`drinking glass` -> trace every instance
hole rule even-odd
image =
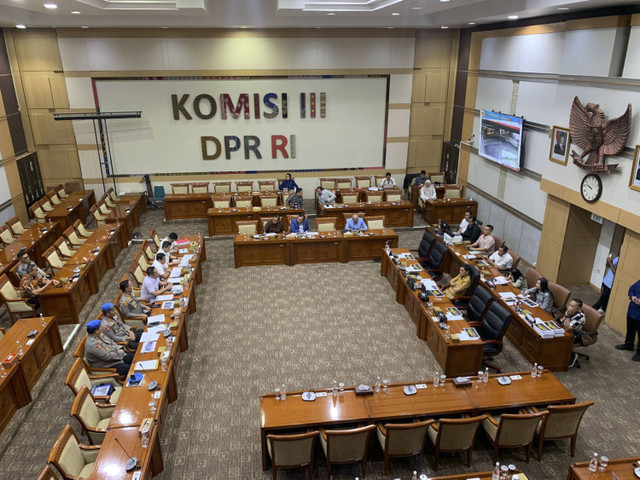
[[[440,375],[440,386],[443,387],[445,386],[446,376],[444,373]]]
[[[341,396],[344,392],[344,382],[339,382],[338,385],[338,391]]]
[[[481,370],[477,372],[477,377],[478,375],[477,382],[478,386],[480,386],[483,382],[483,378],[484,372]]]
[[[334,396],[337,395],[338,391],[338,383],[336,379],[333,379],[332,384],[332,393]]]
[[[142,448],[148,448],[149,444],[149,434],[147,433],[143,433],[141,436],[141,444]]]
[[[538,366],[537,378],[538,377],[539,379],[542,375],[543,371],[543,366]]]
[[[7,375],[6,370],[7,366],[6,368],[3,364],[2,367],[1,365],[2,369],[1,378],[5,378]]]
[[[434,387],[438,387],[439,385],[439,375],[435,375],[434,377],[433,384]]]
[[[381,381],[380,376],[377,376],[375,382],[374,386],[375,388],[376,393],[379,393],[380,391],[381,385]]]
[[[382,386],[383,392],[387,393],[386,392],[388,387],[389,381],[388,379],[383,379],[382,384]]]
[[[601,456],[600,458],[599,465],[599,469],[602,473],[603,472],[605,471],[609,461],[609,458],[605,456]]]
[[[157,410],[157,405],[154,396],[153,392],[151,395],[151,400],[148,405],[149,405],[150,414],[154,416]]]
[[[275,390],[275,400],[278,401],[280,400],[281,395],[281,391],[279,387],[276,387]]]
[[[285,384],[282,384],[281,387],[281,399],[284,401],[286,398],[286,389]]]

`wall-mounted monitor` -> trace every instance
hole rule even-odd
[[[523,139],[523,126],[524,120],[520,117],[484,110],[480,111],[481,118],[479,140],[479,155],[487,159],[497,163],[515,171],[519,171],[521,167],[521,159]]]

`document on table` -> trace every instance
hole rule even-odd
[[[498,285],[505,285],[509,283],[509,281],[503,276],[496,276],[498,277],[494,277],[493,281]]]
[[[137,362],[135,366],[135,371],[139,371],[156,370],[158,367],[158,359],[154,359],[156,360],[141,361]]]
[[[151,325],[159,323],[165,320],[165,316],[162,314],[156,314],[158,315],[153,315],[148,317],[147,321],[148,325]]]
[[[154,351],[155,351],[157,343],[156,341],[151,341],[143,343],[141,354],[142,353],[150,353]]]
[[[173,300],[173,295],[171,294],[163,294],[165,295],[160,295],[156,297],[156,301],[161,302],[167,301],[169,300]]]
[[[421,282],[424,287],[430,290],[434,290],[439,288],[438,287],[436,283],[431,279],[422,279],[422,281]]]
[[[463,341],[467,341],[476,340],[480,339],[480,337],[476,330],[473,328],[464,328],[458,335],[460,340]]]
[[[171,290],[174,295],[183,293],[184,289],[182,285],[174,285]]]
[[[172,268],[170,275],[170,277],[174,277],[172,278],[179,277],[181,274],[182,270],[181,266],[177,267]],[[182,262],[181,260],[181,264],[182,266]]]
[[[188,248],[183,248],[185,249],[180,249],[179,248],[178,253],[182,255],[188,253]]]
[[[445,313],[448,320],[463,320],[463,317],[461,313],[457,308],[453,307],[448,307],[445,309]]]
[[[159,338],[159,334],[156,333],[144,332],[140,338],[140,342],[142,342],[157,341]]]
[[[158,334],[162,332],[167,329],[167,324],[160,324],[150,327],[148,327],[147,332],[147,333],[154,334]],[[160,316],[162,315],[157,315]]]
[[[181,275],[180,277],[171,277],[167,279],[168,283],[177,284],[178,284],[184,279]]]
[[[161,308],[166,310],[171,309],[173,309],[175,304],[173,300],[168,300],[170,301],[164,301]]]
[[[173,274],[177,268],[181,269],[181,267],[185,267],[188,266],[189,262],[194,256],[193,254],[189,254],[191,255],[187,255],[183,256],[180,262],[178,267],[176,267],[172,270],[172,274],[169,276],[179,276],[180,272],[179,271],[177,275],[173,275]]]
[[[501,292],[499,293],[501,297],[502,298],[506,300],[507,299],[513,299],[517,298],[515,294],[511,292]]]

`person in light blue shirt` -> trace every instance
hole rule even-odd
[[[364,231],[369,230],[363,219],[359,217],[358,213],[354,213],[351,218],[347,220],[345,227],[345,231]]]
[[[606,261],[607,265],[607,269],[601,285],[601,295],[597,302],[593,306],[594,309],[598,310],[600,309],[605,313],[607,307],[612,287],[615,274],[619,259],[618,255],[613,259],[613,255],[609,255]]]
[[[336,196],[333,192],[329,190],[322,187],[316,187],[316,194],[319,204],[324,205],[334,205]]]
[[[291,173],[286,173],[285,178],[279,186],[279,190],[284,190],[295,191],[299,188],[295,181],[292,178]]]
[[[290,224],[290,233],[304,233],[309,231],[309,227],[308,220],[306,219],[304,214],[299,214],[298,217],[293,219]]]

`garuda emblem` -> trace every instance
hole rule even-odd
[[[571,155],[575,164],[584,169],[594,171],[608,171],[615,170],[619,164],[605,165],[604,160],[605,155],[615,155],[624,149],[630,133],[632,112],[630,103],[624,115],[606,122],[604,113],[597,104],[589,103],[584,107],[576,95],[573,102],[570,118],[570,127],[571,141],[584,150],[581,155],[572,150]]]

